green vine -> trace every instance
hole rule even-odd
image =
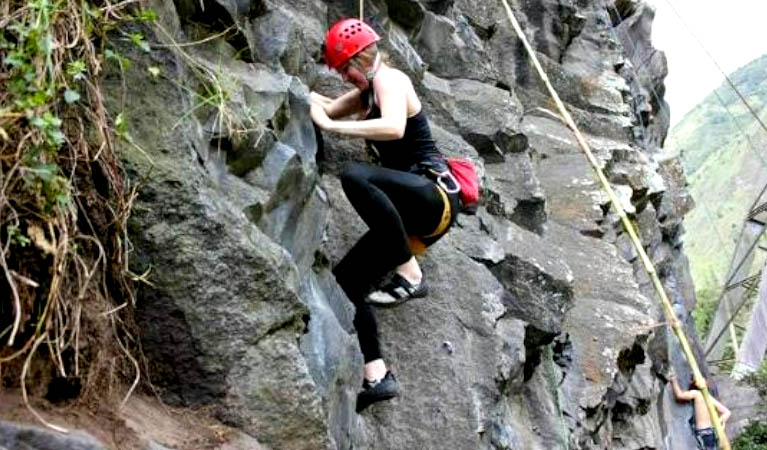
[[[127,184],[114,144],[116,125],[107,112],[99,85],[104,66],[120,56],[109,50],[107,34],[125,20],[148,21],[156,19],[154,11],[138,9],[132,1],[114,4],[97,0],[7,0],[0,5],[0,369],[2,386],[17,380],[27,399],[27,375],[34,360],[41,361],[50,366],[49,377],[82,380],[84,388],[98,393],[101,379],[102,361],[128,361],[124,365],[138,378],[138,365],[131,353],[130,314],[134,291],[127,267],[126,223],[134,193]],[[129,39],[145,51],[152,51],[143,36],[136,34]]]

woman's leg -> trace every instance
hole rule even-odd
[[[373,361],[381,359],[381,355],[376,322],[370,305],[365,302],[365,297],[375,276],[383,276],[387,270],[384,265],[369,261],[370,255],[380,251],[378,244],[379,239],[372,231],[368,231],[352,248],[335,267],[333,271],[337,281],[348,297],[354,304],[356,309],[354,323],[366,365]],[[376,378],[368,377],[370,381]]]
[[[371,306],[365,302],[365,296],[370,285],[371,272],[383,270],[384,265],[376,263],[371,264],[367,261],[371,251],[378,251],[378,239],[374,233],[369,230],[354,246],[333,270],[338,282],[355,305],[355,311],[354,324],[365,362],[363,390],[357,400],[357,412],[361,411],[371,404],[380,401],[389,399],[398,395],[398,386],[393,376],[389,374],[381,354],[376,321]]]
[[[381,248],[392,256],[394,263],[386,268],[386,272],[392,269],[413,284],[420,284],[422,273],[417,262],[410,251],[408,241],[408,235],[424,235],[432,233],[439,223],[444,207],[442,197],[434,183],[424,177],[410,173],[384,168],[353,163],[347,166],[341,176],[342,184],[347,197],[366,224],[382,239]]]
[[[339,284],[356,307],[355,326],[368,371],[372,374],[379,372],[382,364],[376,362],[371,367],[367,364],[381,359],[376,323],[370,306],[365,301],[365,296],[373,284],[394,268],[417,272],[420,278],[420,270],[408,247],[408,234],[428,234],[436,227],[444,207],[440,195],[432,182],[420,176],[404,172],[359,164],[348,164],[341,175],[341,182],[347,197],[370,229],[354,246],[337,265],[333,271]]]

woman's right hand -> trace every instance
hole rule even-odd
[[[324,107],[330,104],[333,100],[330,98],[316,92],[312,91],[309,96],[310,102],[319,104]]]

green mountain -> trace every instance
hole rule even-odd
[[[699,298],[704,304],[718,294],[728,269],[734,246],[746,214],[767,180],[767,134],[726,81],[685,116],[671,131],[665,146],[670,152],[680,152],[690,189],[697,206],[685,218],[686,234],[684,240]],[[767,54],[732,73],[730,79],[763,121],[767,123]]]

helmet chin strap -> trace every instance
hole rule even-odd
[[[374,79],[376,74],[380,67],[381,62],[381,53],[377,51],[376,56],[376,57],[374,61],[373,66],[371,70],[366,72],[366,78],[368,82],[368,83],[372,85],[373,79]]]

